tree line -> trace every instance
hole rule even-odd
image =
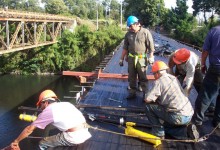
[[[5,54],[0,57],[0,73],[5,74],[5,73],[24,74],[34,74],[51,73],[60,74],[63,70],[91,71],[103,60],[105,56],[111,52],[119,45],[123,38],[124,34],[120,28],[116,26],[109,26],[105,28],[99,30],[95,32],[85,25],[81,25],[76,28],[75,32],[70,32],[69,30],[65,30],[61,37],[58,41],[58,43],[48,46],[40,47],[23,51]]]
[[[59,14],[69,16],[76,16],[85,19],[93,21],[97,20],[97,14],[99,21],[104,21],[104,25],[109,24],[110,19],[114,24],[119,25],[120,21],[121,13],[123,14],[123,23],[125,23],[127,17],[131,15],[137,16],[140,20],[141,24],[146,27],[153,28],[160,28],[164,30],[168,34],[174,38],[186,42],[188,42],[195,45],[200,46],[204,37],[203,36],[197,37],[197,33],[206,31],[217,24],[217,21],[214,14],[220,14],[220,0],[193,0],[193,6],[192,6],[194,10],[192,14],[187,13],[188,6],[187,5],[187,0],[176,0],[176,7],[169,9],[165,8],[164,0],[41,0],[41,4],[38,0],[0,0],[0,6],[6,6],[10,9],[15,9],[27,11],[32,11],[43,12],[51,14]],[[204,16],[204,21],[201,25],[195,17],[199,14]],[[198,24],[203,26],[203,28],[197,29]],[[207,17],[207,13],[212,13],[210,18]],[[121,10],[121,3],[122,5],[122,13]]]
[[[115,47],[123,37],[123,33],[119,27],[120,18],[121,12],[123,16],[124,29],[126,29],[126,18],[131,15],[137,16],[141,24],[146,27],[165,33],[175,39],[200,47],[202,46],[205,37],[209,29],[219,23],[219,19],[215,17],[215,14],[220,14],[220,0],[193,0],[193,13],[191,14],[187,12],[187,0],[176,0],[176,7],[169,9],[165,8],[164,0],[123,0],[120,4],[121,0],[45,0],[41,0],[41,4],[38,0],[0,0],[0,6],[18,10],[42,12],[52,14],[57,14],[67,16],[76,16],[82,19],[92,21],[96,21],[97,15],[101,26],[98,31],[91,31],[82,25],[75,33],[70,33],[66,31],[64,36],[60,39],[58,43],[53,45],[17,53],[1,56],[0,59],[1,67],[0,72],[11,72],[13,69],[23,73],[58,72],[64,70],[74,70],[90,58],[97,57],[99,61],[103,56]],[[197,14],[202,14],[204,17],[204,22],[200,23],[196,18]],[[211,13],[211,17],[207,19],[207,13]],[[13,60],[8,64],[5,62],[9,62],[9,58]],[[121,5],[122,3],[122,13],[121,10]],[[82,68],[87,70],[89,68]]]

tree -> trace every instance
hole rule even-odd
[[[131,0],[125,0],[124,4],[126,9],[125,10],[125,18],[126,18],[131,15],[138,17],[142,24],[146,26],[155,26],[157,23],[158,25],[158,11],[160,11],[160,14],[163,16],[165,10],[164,7],[164,1],[162,0],[135,0],[137,1]],[[160,6],[160,10],[158,10],[158,3]]]
[[[63,0],[42,0],[43,3],[45,3],[45,10],[47,13],[54,14],[64,14],[68,13],[68,9]]]
[[[187,13],[188,6],[186,5],[186,1],[188,0],[177,0],[176,5],[177,3],[177,7],[174,9],[171,10],[173,11],[172,18],[173,27],[175,30],[175,38],[180,39],[178,40],[183,40],[183,41],[187,40],[190,35],[192,30],[196,27],[196,19],[194,17]]]
[[[197,15],[200,11],[201,12],[203,13],[203,16],[205,20],[205,24],[207,25],[208,23],[206,15],[207,12],[211,12],[212,14],[211,20],[212,19],[214,18],[214,14],[216,13],[220,14],[220,4],[219,0],[193,0],[193,4],[192,8],[194,9],[193,14],[193,15]],[[210,21],[213,22],[213,20]]]

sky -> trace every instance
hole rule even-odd
[[[167,8],[176,7],[176,0],[164,0],[165,6]],[[189,8],[188,9],[188,13],[192,13],[193,12],[192,5],[193,4],[192,0],[188,0],[187,3],[187,4]]]

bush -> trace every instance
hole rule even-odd
[[[115,26],[110,26],[106,27],[94,32],[86,25],[81,26],[77,27],[75,33],[73,33],[67,30],[63,32],[62,36],[59,40],[58,43],[48,46],[41,47],[29,50],[23,51],[2,55],[0,58],[0,73],[6,73],[17,72],[21,74],[37,74],[46,72],[53,73],[59,73],[64,70],[73,70],[77,69],[86,71],[90,71],[94,69],[97,64],[103,59],[105,55],[113,51],[115,47],[119,45],[122,40],[124,36],[123,32],[119,28]],[[88,66],[84,66],[90,62]]]

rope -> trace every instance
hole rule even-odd
[[[218,124],[210,133],[203,136],[197,139],[191,140],[183,140],[169,139],[157,138],[150,138],[138,136],[132,135],[125,135],[127,134],[112,131],[103,129],[96,127],[94,127],[90,125],[87,122],[85,127],[88,128],[95,129],[93,130],[98,130],[104,132],[115,134],[128,137],[141,138],[143,138],[151,140],[159,140],[167,142],[180,142],[191,143],[195,143],[202,142],[208,139],[215,131],[219,126]],[[41,139],[45,137],[43,137],[29,136],[26,138],[37,139]],[[125,129],[125,127],[121,126],[116,126],[124,129]],[[114,125],[116,124],[111,124],[113,125]],[[110,124],[112,123],[108,123]]]
[[[199,142],[207,140],[215,131],[218,127],[219,129],[219,125],[220,125],[219,123],[210,133],[205,135],[198,139],[201,140]]]
[[[159,140],[167,142],[181,142],[192,143],[196,143],[204,141],[208,139],[210,135],[212,135],[214,132],[218,127],[218,125],[208,134],[205,135],[197,139],[182,140],[180,139],[168,139],[158,138],[160,137],[156,138],[150,138],[138,136],[133,135],[129,135],[122,133],[120,133],[108,130],[97,128],[99,127],[94,127],[88,124],[87,123],[87,127],[92,129],[97,130],[104,132],[106,132],[119,135],[130,137],[141,138],[149,139],[150,141],[150,139],[153,140]],[[121,125],[120,127],[122,127]]]

